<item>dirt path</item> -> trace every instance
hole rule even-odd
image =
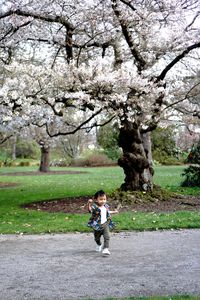
[[[78,299],[103,299],[110,296],[117,297],[158,295],[191,294],[200,295],[200,230],[183,230],[181,231],[170,231],[118,233],[113,233],[111,237],[111,255],[107,258],[95,252],[92,234],[79,234],[33,235],[22,236],[8,235],[0,235],[0,294],[2,300],[55,300]]]

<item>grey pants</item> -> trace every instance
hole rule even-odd
[[[97,245],[101,245],[101,237],[103,234],[104,242],[103,248],[109,248],[110,234],[109,228],[108,224],[103,224],[102,227],[102,229],[98,231],[94,230],[94,238],[97,244]]]

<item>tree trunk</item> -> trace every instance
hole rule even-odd
[[[153,188],[153,173],[154,175],[153,164],[152,152],[151,145],[151,133],[149,132],[146,133],[141,135],[142,141],[146,156],[148,160],[149,165],[148,168],[144,169],[143,177],[144,177],[146,183],[144,185],[144,190],[152,190]]]
[[[41,157],[39,171],[42,172],[48,172],[49,170],[50,153],[50,147],[41,146]]]
[[[16,160],[16,146],[17,138],[15,135],[12,140],[13,140],[12,149],[12,160]]]
[[[120,130],[119,139],[119,145],[123,151],[122,157],[118,161],[119,166],[123,168],[125,175],[125,182],[121,185],[121,189],[125,191],[145,190],[146,191],[152,189],[152,177],[153,173],[152,162],[150,147],[150,135],[146,134],[142,136],[137,125],[137,124],[127,121],[126,120]]]

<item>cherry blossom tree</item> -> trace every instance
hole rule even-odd
[[[150,144],[150,132],[155,129],[163,116],[177,108],[181,111],[191,102],[190,92],[193,87],[184,85],[184,78],[195,77],[198,70],[199,49],[200,45],[199,34],[199,0],[163,0],[159,1],[135,0],[122,0],[58,1],[32,0],[10,1],[5,2],[0,15],[1,34],[0,39],[1,60],[6,68],[6,77],[1,94],[1,104],[9,107],[10,116],[17,113],[26,118],[33,117],[33,111],[37,111],[38,122],[46,126],[46,130],[50,137],[75,133],[78,130],[101,125],[98,120],[100,115],[107,116],[108,121],[115,119],[119,122],[120,129],[119,144],[123,151],[123,155],[119,160],[119,165],[124,169],[125,181],[121,187],[123,190],[152,189],[152,179],[153,173]],[[66,121],[64,129],[63,117],[71,111],[75,111],[76,115],[85,113],[86,118],[76,126]],[[199,117],[199,100],[192,105],[188,111],[191,115]],[[50,126],[55,115],[57,124],[62,123],[62,128]],[[176,99],[177,90],[182,93],[184,97]]]

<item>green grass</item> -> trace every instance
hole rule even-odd
[[[11,167],[9,168],[0,168],[0,182],[8,182],[17,183],[17,186],[8,188],[1,188],[0,193],[0,233],[34,233],[57,232],[69,232],[78,231],[85,232],[90,230],[86,225],[89,215],[78,215],[59,213],[47,213],[39,211],[27,210],[20,208],[21,204],[50,199],[54,199],[86,195],[93,195],[96,190],[103,189],[109,193],[113,191],[120,186],[124,178],[123,170],[118,167],[90,168],[64,168],[67,170],[77,170],[88,173],[57,175],[25,176],[16,176],[2,175],[7,172],[11,173],[25,171],[35,171],[38,167]],[[190,228],[200,228],[200,212],[195,212],[183,211],[170,214],[158,213],[140,213],[128,212],[113,216],[114,221],[117,223],[117,230],[150,230],[167,229]],[[155,183],[169,190],[185,194],[200,195],[200,188],[180,188],[182,166],[168,167],[159,167],[155,168]],[[51,169],[56,171],[56,168]],[[62,170],[58,167],[57,170]]]
[[[156,168],[155,166],[154,182],[162,187],[167,189],[173,192],[175,192],[179,194],[190,195],[200,195],[200,187],[181,187],[180,185],[183,180],[183,178],[181,175],[186,166],[157,166]]]

